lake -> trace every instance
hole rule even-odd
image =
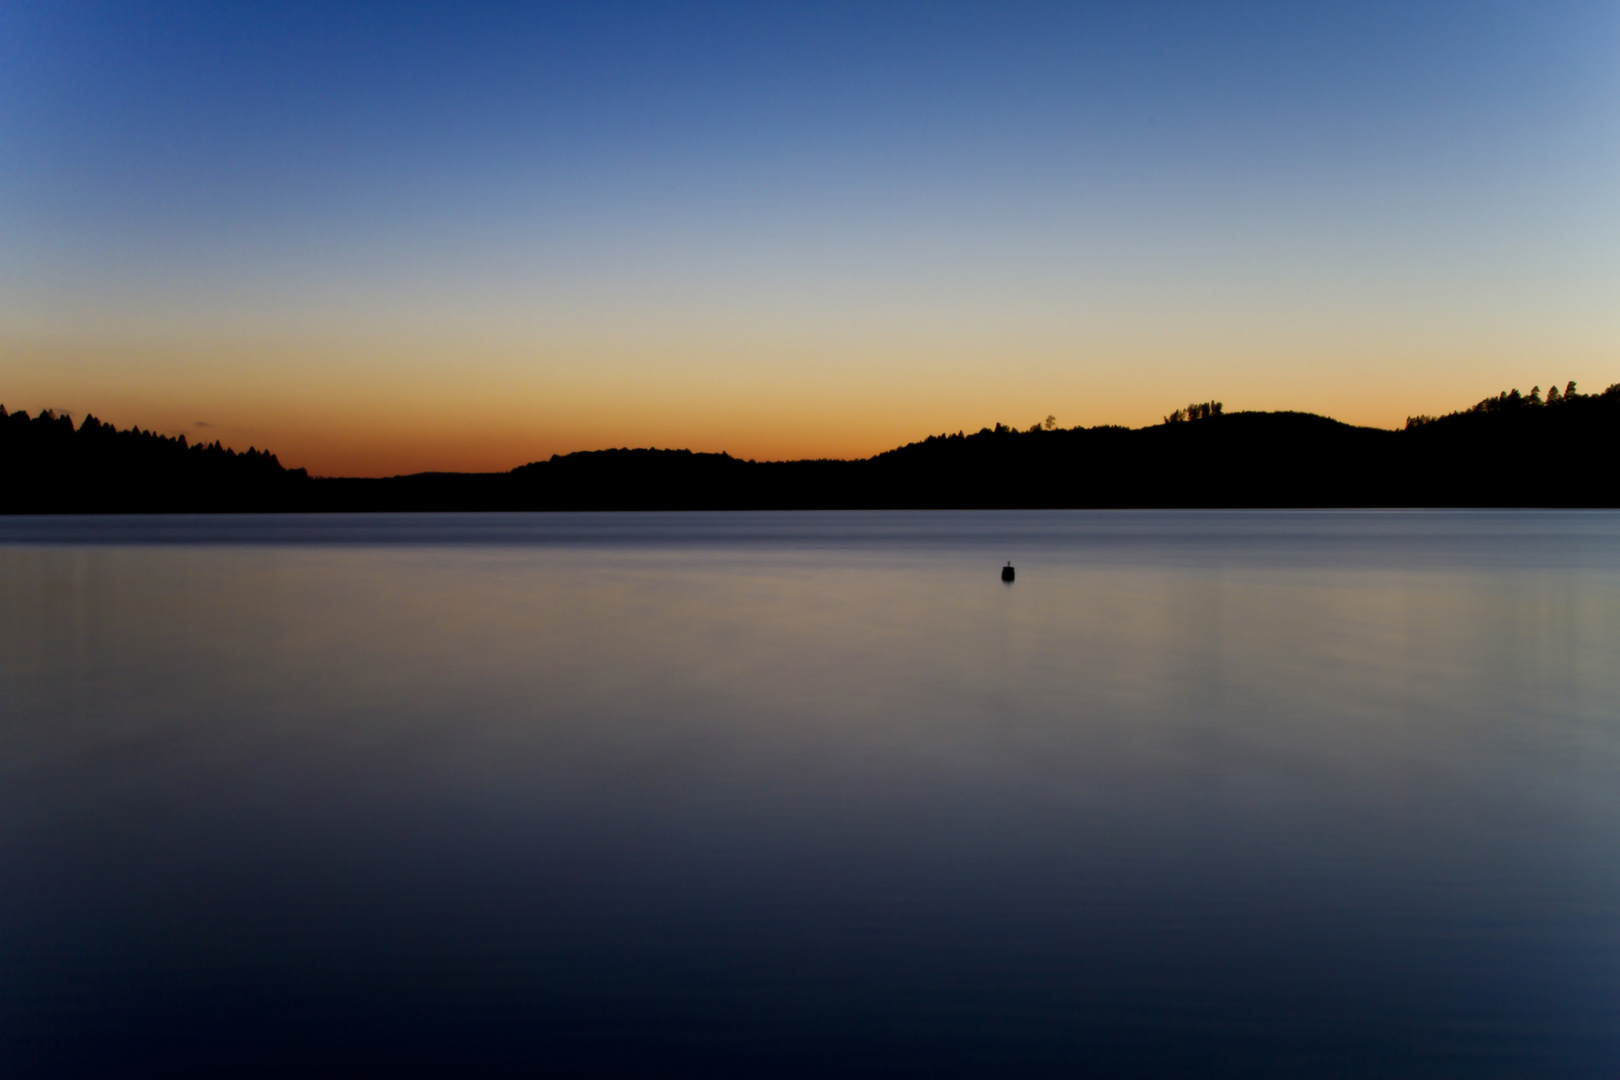
[[[82,1075],[1009,1076],[1612,1077],[1620,1073],[1620,514],[1607,512],[1174,512],[1170,511],[0,518],[0,1074],[17,1077]]]

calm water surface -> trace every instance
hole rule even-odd
[[[1620,1076],[1620,515],[1609,513],[1190,513],[1157,512],[0,519],[0,1075],[1043,1075]]]

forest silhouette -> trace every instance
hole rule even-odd
[[[1581,394],[1572,382],[1563,389],[1505,392],[1443,417],[1411,416],[1401,430],[1354,427],[1320,415],[1296,412],[1228,412],[1215,400],[1176,409],[1158,425],[1060,428],[1052,415],[1022,430],[999,423],[976,431],[939,434],[865,459],[761,462],[687,450],[611,449],[557,455],[501,473],[430,473],[376,479],[312,477],[256,447],[243,452],[133,428],[121,431],[88,415],[76,426],[67,415],[0,411],[0,513],[129,513],[340,511],[1241,507],[1620,507],[1620,383],[1598,394]]]

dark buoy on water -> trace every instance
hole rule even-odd
[[[1010,561],[1001,569],[1001,581],[1009,583],[1015,581],[1015,570]]]

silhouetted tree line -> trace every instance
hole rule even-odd
[[[1203,419],[1223,415],[1223,403],[1216,401],[1209,401],[1202,403],[1191,403],[1186,408],[1176,410],[1164,417],[1164,423],[1168,424]]]
[[[136,428],[121,431],[89,414],[76,427],[70,416],[45,410],[32,417],[25,411],[9,412],[0,404],[0,512],[147,512],[293,509],[301,505],[299,494],[309,483],[304,469],[284,470],[274,454],[254,448],[239,453],[218,443],[190,444],[184,436],[170,437]]]
[[[8,477],[7,510],[488,510],[1102,507],[1620,506],[1620,383],[1597,395],[1579,394],[1572,383],[1560,392],[1508,392],[1443,417],[1412,417],[1401,431],[1354,427],[1325,417],[1298,412],[1225,412],[1220,402],[1196,403],[1149,427],[1058,427],[1053,416],[1022,430],[1002,423],[973,432],[941,433],[867,459],[760,462],[686,450],[614,449],[558,455],[499,474],[428,474],[380,479],[309,478],[260,450],[243,454],[137,431],[117,432],[88,418],[76,432],[66,418],[0,414],[0,457]]]
[[[1579,394],[1575,381],[1569,381],[1562,392],[1555,384],[1550,387],[1544,401],[1538,384],[1526,395],[1522,395],[1517,388],[1499,393],[1496,397],[1484,399],[1469,409],[1439,417],[1423,415],[1407,417],[1406,428],[1410,429],[1473,414],[1516,414],[1523,409],[1550,406],[1568,410],[1557,414],[1562,419],[1568,420],[1575,410],[1589,410],[1602,405],[1593,403],[1612,402],[1620,392],[1620,384],[1612,385],[1599,395]]]

